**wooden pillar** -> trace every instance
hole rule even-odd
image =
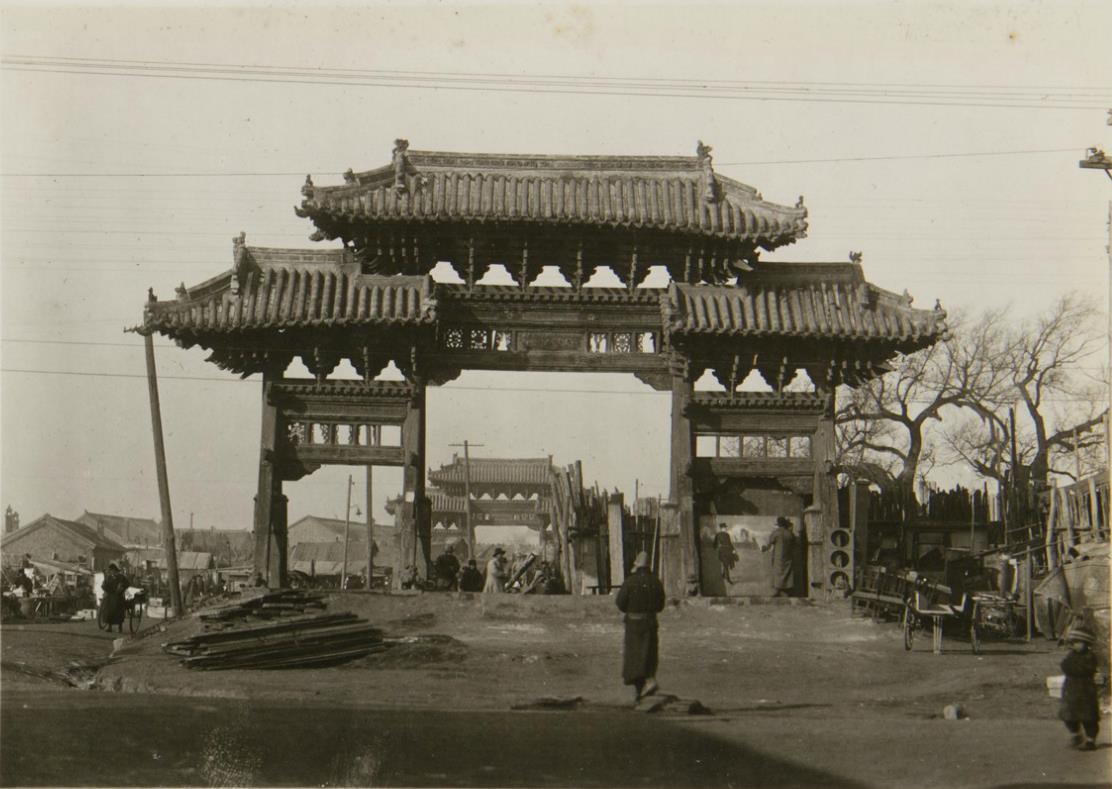
[[[692,574],[699,579],[697,535],[694,520],[694,492],[691,469],[694,452],[694,440],[689,412],[694,389],[686,374],[672,374],[671,424],[670,500],[675,504],[681,550],[681,571],[685,579]]]
[[[813,590],[812,594],[827,596],[833,591],[830,587],[831,568],[827,566],[827,560],[832,532],[839,528],[840,517],[835,475],[833,471],[835,448],[834,444],[835,432],[833,417],[834,395],[831,391],[827,409],[819,420],[812,444],[812,457],[814,465],[813,492],[813,503],[822,509],[821,519],[824,549],[821,562],[823,578],[823,590]],[[852,558],[853,546],[849,544],[846,548]]]
[[[430,576],[431,528],[431,513],[425,501],[426,425],[426,388],[423,381],[418,381],[414,384],[414,393],[409,405],[402,428],[402,446],[406,461],[403,474],[403,506],[403,511],[408,514],[404,528],[409,532],[409,539],[405,541],[408,552],[403,561],[416,567],[419,579],[426,579]]]
[[[273,497],[271,511],[271,530],[269,544],[268,578],[277,580],[271,586],[286,587],[288,584],[288,497],[281,492],[281,481],[279,480]]]
[[[278,431],[279,411],[270,401],[270,389],[277,377],[264,372],[262,388],[260,455],[258,483],[255,499],[253,528],[254,536],[254,571],[264,577],[269,587],[276,587],[281,583],[278,575],[271,576],[271,567],[276,567],[277,559],[272,563],[270,555],[273,547],[271,537],[275,494],[281,494],[281,483],[276,465],[276,448]]]

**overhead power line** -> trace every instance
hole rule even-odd
[[[1076,154],[1078,145],[1067,148],[965,152],[883,155],[874,156],[742,161],[730,162],[715,162],[716,167],[779,165],[909,160],[931,160],[957,158],[980,158],[1067,153]],[[196,172],[80,172],[0,172],[0,177],[71,178],[187,178],[230,177],[303,177],[307,173],[341,176],[340,172],[308,168],[298,171],[242,171],[224,172],[218,171]]]
[[[988,108],[1104,110],[1112,91],[1105,87],[921,85],[907,84],[713,80],[706,79],[598,77],[560,75],[398,71],[367,69],[332,69],[148,60],[119,60],[10,54],[0,60],[7,70],[140,78],[418,89],[448,91],[638,97],[853,104],[878,104]]]

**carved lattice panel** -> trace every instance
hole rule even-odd
[[[445,332],[444,339],[444,348],[455,350],[460,350],[464,348],[464,333],[462,329],[458,328],[450,328]]]
[[[468,348],[472,350],[487,350],[490,346],[490,332],[485,329],[474,328],[469,330],[468,335]]]

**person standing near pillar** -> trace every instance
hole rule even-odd
[[[657,614],[664,609],[665,593],[662,584],[650,568],[649,555],[642,550],[635,558],[632,572],[622,585],[616,599],[617,607],[624,615],[623,683],[635,687],[635,704],[644,696],[652,695],[659,689],[655,677],[658,665],[658,633]]]
[[[776,522],[776,527],[770,536],[768,542],[762,547],[762,551],[770,551],[771,577],[774,597],[781,597],[790,596],[795,584],[794,570],[795,566],[795,537],[792,531],[792,522],[784,516],[778,516]]]
[[[719,530],[714,537],[714,543],[719,561],[722,578],[726,584],[734,584],[730,572],[736,563],[738,556],[733,544],[726,523],[719,523]]]

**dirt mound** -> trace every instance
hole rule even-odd
[[[386,623],[386,628],[391,630],[406,629],[411,629],[416,630],[427,629],[433,626],[437,620],[436,614],[432,612],[422,612],[398,619],[392,620]]]
[[[352,662],[347,666],[356,667],[387,669],[419,669],[431,664],[450,663],[459,663],[466,659],[470,651],[466,644],[450,636],[437,634],[428,634],[386,640],[387,649]]]

